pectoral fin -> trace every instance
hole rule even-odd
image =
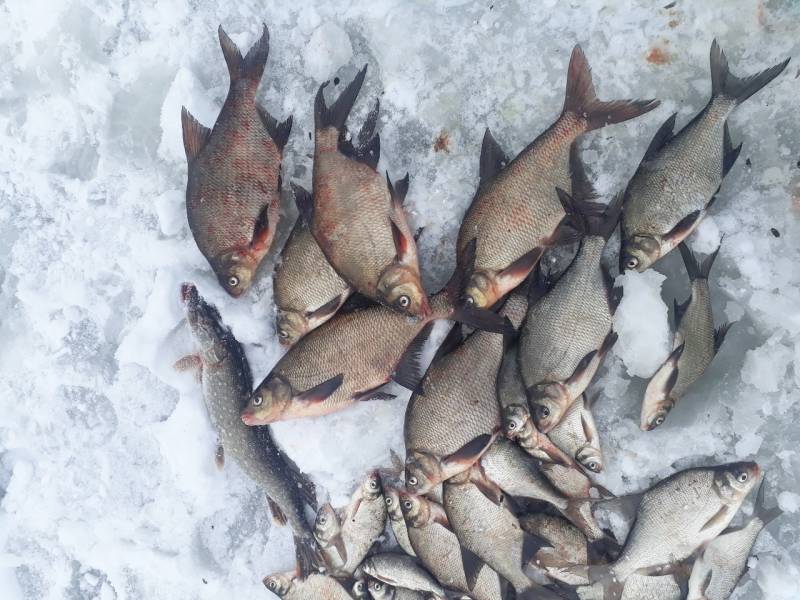
[[[483,434],[475,438],[471,441],[467,443],[455,452],[445,457],[441,461],[443,470],[447,478],[464,471],[477,462],[480,458],[490,447],[498,434]]]
[[[190,372],[194,373],[198,381],[201,382],[202,378],[203,365],[200,356],[196,354],[192,354],[183,357],[179,359],[174,363],[173,368],[179,372]]]
[[[676,247],[691,234],[705,215],[707,211],[703,210],[694,211],[682,219],[667,233],[662,238],[662,256]]]
[[[721,508],[713,517],[706,522],[700,530],[701,532],[711,528],[717,527],[729,520],[730,511],[731,509],[726,505]]]
[[[340,294],[310,313],[306,315],[310,329],[314,329],[331,318],[335,314],[351,293],[351,288],[348,288]]]
[[[421,330],[407,347],[393,372],[391,377],[393,381],[419,395],[424,395],[421,383],[425,375],[425,371],[422,364],[422,356],[433,329],[434,323],[429,321]]]
[[[341,534],[337,534],[336,536],[332,537],[330,541],[336,550],[342,562],[347,563],[347,555],[346,546],[342,537]]]
[[[474,589],[485,563],[482,559],[470,550],[461,545],[461,555],[463,568],[466,578],[467,586],[470,591]]]
[[[519,258],[506,268],[497,274],[495,284],[499,298],[501,297],[521,284],[528,276],[542,257],[545,247],[536,247]]]
[[[300,402],[309,403],[313,403],[322,402],[332,395],[341,385],[345,376],[341,373],[310,389],[296,396],[295,400]]]

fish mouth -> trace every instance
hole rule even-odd
[[[249,426],[253,426],[266,425],[271,423],[271,420],[267,419],[259,418],[254,414],[249,412],[243,412],[241,415],[241,419],[244,424]]]

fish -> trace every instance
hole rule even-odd
[[[281,253],[280,260],[276,265],[273,277],[274,300],[277,310],[276,330],[280,344],[287,347],[291,346],[310,331],[318,327],[333,317],[352,292],[352,288],[342,279],[330,265],[316,242],[307,225],[300,216],[297,221]]]
[[[622,596],[626,580],[634,574],[647,574],[647,570],[679,563],[716,538],[728,526],[746,497],[757,483],[760,476],[760,468],[756,462],[738,462],[717,466],[693,468],[678,472],[663,480],[642,494],[634,523],[628,535],[621,554],[613,563],[582,568],[592,582],[601,583],[607,598],[616,599]]]
[[[497,379],[497,396],[501,411],[502,430],[507,438],[513,440],[526,452],[538,460],[557,463],[567,467],[573,466],[575,461],[557,446],[545,435],[539,432],[531,416],[525,388],[520,375],[517,355],[519,346],[513,341],[506,350]]]
[[[706,215],[720,188],[723,180],[738,158],[742,146],[733,146],[727,122],[728,117],[736,107],[776,78],[787,66],[789,59],[756,74],[739,78],[731,73],[726,56],[715,39],[710,50],[711,100],[679,133],[674,133],[677,113],[670,116],[656,133],[626,190],[622,222],[622,246],[620,256],[620,270],[644,271],[666,255],[691,234]]]
[[[688,583],[689,590],[687,600],[726,600],[731,595],[747,569],[747,561],[757,538],[766,525],[783,514],[779,507],[767,509],[764,502],[764,482],[759,488],[752,517],[742,527],[725,532],[702,548],[694,563]]]
[[[520,525],[527,533],[546,540],[551,546],[541,548],[531,560],[530,564],[542,569],[547,576],[574,585],[582,582],[578,576],[567,577],[560,571],[563,567],[571,565],[586,565],[589,561],[589,546],[586,538],[580,530],[563,518],[543,513],[521,515],[519,519]]]
[[[404,588],[393,587],[378,580],[371,580],[369,586],[369,591],[370,595],[373,600],[426,600],[426,596],[421,592]]]
[[[443,505],[448,520],[462,547],[474,555],[469,565],[465,564],[465,571],[474,573],[479,571],[485,563],[513,586],[519,600],[555,599],[559,596],[532,581],[523,568],[547,542],[525,532],[521,527],[517,518],[504,501],[497,503],[485,495],[471,480],[471,474],[467,472],[445,481],[443,488]]]
[[[221,47],[230,74],[230,89],[213,129],[206,128],[183,106],[181,114],[184,147],[188,164],[186,204],[189,225],[199,249],[209,263],[223,288],[233,297],[239,297],[250,288],[257,269],[273,243],[280,215],[281,167],[283,152],[291,131],[292,116],[280,123],[264,108],[256,103],[256,94],[269,54],[269,34],[267,26],[263,25],[262,35],[244,57],[220,25],[218,33]]]
[[[674,575],[646,576],[648,575],[633,574],[627,581],[620,600],[683,600],[684,596],[679,583]],[[575,589],[579,600],[605,600],[603,587],[599,584],[588,586],[582,586]]]
[[[338,576],[348,576],[353,574],[376,542],[383,534],[386,524],[387,517],[385,501],[383,494],[381,478],[377,471],[373,471],[354,493],[348,506],[338,512],[332,509],[319,512],[315,524],[315,537],[322,550],[331,574]]]
[[[469,469],[475,462],[499,430],[500,418],[498,403],[496,399],[496,378],[503,355],[504,337],[489,332],[475,331],[455,350],[434,360],[424,380],[424,394],[414,393],[407,406],[404,427],[406,451],[405,483],[408,491],[418,494],[426,493],[447,478]],[[527,303],[523,295],[512,295],[499,313],[514,326],[518,326],[524,316]]]
[[[525,280],[547,247],[576,241],[575,232],[570,228],[567,213],[556,192],[557,187],[571,194],[580,183],[573,180],[576,172],[574,142],[585,132],[637,117],[657,107],[659,103],[654,100],[622,100],[607,102],[599,100],[596,95],[588,62],[580,46],[574,46],[569,63],[564,106],[560,116],[550,127],[510,161],[487,128],[484,136],[480,160],[480,180],[477,191],[464,217],[457,239],[457,259],[464,269],[470,264],[472,273],[464,288],[465,301],[477,307],[489,307]],[[466,260],[466,249],[473,239],[478,243],[473,263]]]
[[[469,551],[462,548],[449,523],[443,507],[426,497],[403,492],[400,496],[400,503],[404,519],[407,525],[409,538],[417,556],[428,571],[446,588],[469,594],[475,600],[502,600],[502,589],[498,575],[490,568],[485,566],[478,571],[471,570],[469,579],[466,573],[465,564],[469,564],[473,558]]]
[[[275,595],[286,600],[307,600],[311,599],[318,600],[352,600],[352,596],[337,580],[330,576],[312,572],[306,579],[295,576],[294,572],[269,575],[263,579],[264,586]]]
[[[566,453],[571,456],[586,470],[593,473],[599,473],[603,471],[604,465],[597,427],[592,414],[591,408],[593,403],[584,394],[569,407],[560,423],[548,433],[548,438],[557,446]]]
[[[407,315],[425,317],[430,311],[427,295],[422,285],[416,244],[403,207],[409,184],[409,175],[393,184],[386,174],[386,179],[377,171],[380,149],[379,136],[375,135],[366,150],[358,151],[347,141],[345,123],[363,83],[367,69],[366,64],[332,105],[327,107],[323,92],[328,82],[321,84],[315,100],[315,144],[313,170],[313,197],[297,196],[298,206],[321,249],[338,274],[361,294]]]
[[[671,354],[653,376],[647,386],[641,410],[641,430],[650,431],[663,424],[671,411],[688,390],[704,373],[719,350],[732,324],[727,322],[715,329],[708,280],[709,274],[720,248],[701,262],[684,243],[680,243],[679,248],[691,282],[691,296],[683,303],[674,302],[675,331]]]
[[[585,390],[608,352],[618,338],[612,327],[613,316],[621,299],[621,291],[615,287],[608,271],[601,263],[603,250],[618,221],[621,208],[621,195],[606,206],[582,199],[575,201],[582,206],[578,215],[581,227],[586,233],[571,264],[555,283],[543,281],[541,275],[531,282],[529,290],[529,309],[519,337],[518,363],[529,401],[532,416],[539,432],[549,433],[562,419],[567,410]],[[556,191],[562,197],[567,193],[562,190]]]
[[[315,485],[277,445],[268,426],[248,427],[239,419],[239,411],[247,402],[252,384],[252,374],[243,349],[229,328],[225,327],[216,308],[206,302],[192,283],[184,283],[181,288],[181,296],[194,341],[199,348],[198,353],[183,357],[175,366],[183,370],[192,369],[199,373],[205,404],[211,421],[218,436],[218,462],[223,455],[232,458],[247,476],[266,492],[268,504],[275,521],[282,525],[287,524],[292,528],[300,573],[306,575],[317,562],[318,549],[312,531],[304,515],[305,506],[317,509]]]
[[[391,527],[399,547],[407,554],[411,556],[416,556],[415,552],[411,544],[406,524],[400,504],[400,492],[395,488],[388,486],[384,486],[384,495]]]
[[[351,587],[351,595],[355,598],[360,600],[363,599],[367,599],[371,597],[368,587],[368,581],[364,578],[360,578],[355,580],[355,581]]]
[[[432,310],[427,318],[413,318],[382,305],[374,305],[342,313],[308,334],[288,350],[253,392],[240,417],[247,425],[262,425],[284,420],[326,415],[346,408],[360,401],[393,399],[396,392],[386,388],[391,381],[412,390],[417,390],[424,375],[420,361],[435,320],[457,320],[497,332],[508,332],[507,324],[495,313],[454,306],[446,289],[431,297]]]
[[[373,555],[364,560],[362,565],[364,572],[372,578],[392,586],[433,594],[440,597],[445,597],[445,590],[431,575],[420,566],[414,558],[406,555],[394,553],[382,553]]]

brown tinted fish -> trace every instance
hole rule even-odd
[[[269,48],[269,34],[265,24],[262,35],[244,57],[220,26],[219,35],[222,50],[230,75],[230,89],[213,129],[203,126],[183,107],[182,112],[183,139],[188,163],[188,180],[186,192],[187,213],[190,227],[198,247],[211,265],[222,286],[234,297],[238,297],[249,288],[259,264],[270,248],[277,228],[280,206],[282,153],[291,129],[292,118],[280,124],[262,107],[256,103],[256,92],[266,64]]]
[[[288,600],[352,600],[352,595],[333,577],[317,573],[313,573],[304,579],[296,576],[293,572],[271,575],[263,579],[263,583],[268,590],[281,598]]]
[[[491,306],[526,278],[547,246],[574,240],[574,234],[564,227],[566,211],[556,192],[556,187],[572,193],[573,189],[572,172],[577,170],[571,158],[571,150],[576,139],[587,131],[634,118],[657,107],[658,101],[600,101],[596,96],[588,63],[580,47],[576,46],[572,52],[567,74],[566,96],[562,113],[556,121],[512,160],[508,160],[487,129],[481,154],[479,187],[460,228],[457,244],[458,260],[466,270],[465,250],[472,239],[477,241],[472,275],[464,290],[466,300],[481,308]]]
[[[711,99],[704,109],[678,133],[674,133],[676,114],[671,115],[657,132],[627,188],[622,223],[622,250],[620,254],[620,269],[643,271],[665,255],[691,234],[705,215],[721,185],[723,179],[737,159],[742,146],[733,147],[726,120],[735,108],[770,82],[784,70],[789,60],[753,75],[740,78],[731,73],[724,53],[714,39],[711,48]]]
[[[199,350],[197,354],[181,359],[177,365],[181,368],[194,368],[199,372],[203,390],[203,397],[212,423],[218,436],[217,464],[222,464],[223,457],[230,457],[238,464],[244,473],[265,490],[271,511],[276,522],[290,525],[294,533],[298,563],[302,574],[308,573],[315,559],[317,549],[312,532],[304,516],[305,505],[316,508],[315,486],[277,446],[272,437],[268,426],[248,427],[239,419],[239,412],[247,402],[252,384],[252,378],[248,362],[242,348],[229,329],[224,326],[217,310],[205,302],[193,284],[184,284],[181,291],[189,325]]]

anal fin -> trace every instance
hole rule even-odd
[[[462,563],[468,588],[471,592],[475,587],[481,572],[485,564],[483,560],[476,554],[462,545],[461,548],[461,553]]]

